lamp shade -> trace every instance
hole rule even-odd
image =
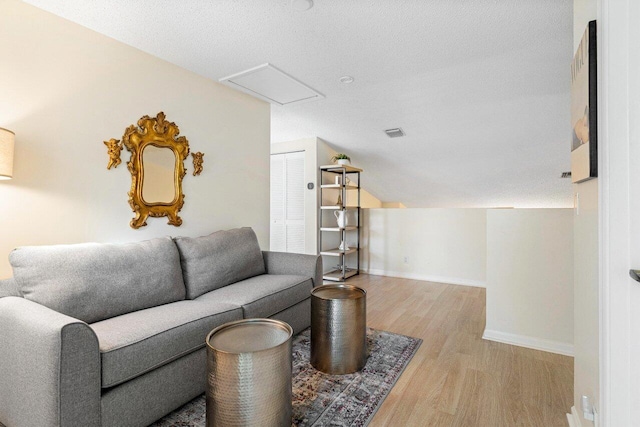
[[[13,175],[14,140],[15,136],[13,132],[3,128],[0,128],[0,180],[11,179]]]

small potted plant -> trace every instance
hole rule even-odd
[[[343,153],[338,153],[331,158],[331,161],[336,163],[339,165],[345,165],[350,164],[350,157],[347,155]]]

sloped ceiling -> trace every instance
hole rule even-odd
[[[572,0],[314,0],[314,7],[305,12],[295,11],[287,0],[193,0],[183,1],[153,0],[28,0],[32,4],[214,80],[268,62],[324,94],[326,99],[309,103],[272,108],[272,142],[317,136],[329,142],[337,151],[349,153],[355,166],[364,168],[363,185],[382,201],[402,202],[409,207],[572,207],[571,180],[558,177],[570,168],[569,126],[570,90],[569,68],[572,55]],[[402,126],[407,136],[390,140],[382,130]],[[356,80],[347,86],[338,81],[345,74]]]

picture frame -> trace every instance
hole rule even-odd
[[[597,127],[597,30],[596,21],[589,22],[573,59],[571,67],[571,121],[572,131],[571,154],[571,175],[573,183],[578,183],[594,178],[598,176],[597,142],[598,142]]]

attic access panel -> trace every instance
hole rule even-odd
[[[267,63],[248,70],[222,78],[218,81],[233,88],[249,94],[265,101],[282,106],[291,104],[323,99],[323,95],[301,82],[278,69],[272,65]]]

